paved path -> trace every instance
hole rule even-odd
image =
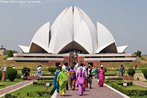
[[[24,87],[28,85],[33,83],[34,80],[27,80],[25,81],[24,81],[14,85],[1,89],[0,90],[0,97],[4,96],[6,93],[9,93]]]
[[[98,87],[97,82],[97,80],[93,80],[92,89],[87,88],[86,91],[85,91],[83,96],[79,96],[78,94],[78,90],[76,87],[76,90],[72,91],[73,90],[69,90],[67,91],[65,96],[60,96],[58,93],[56,98],[66,98],[64,97],[73,98],[79,98],[77,97],[84,98],[130,98],[124,95],[124,97],[122,93],[122,95],[118,93],[106,86],[102,87]]]
[[[133,84],[138,85],[143,87],[147,87],[147,83],[140,81],[133,81]]]

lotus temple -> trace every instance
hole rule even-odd
[[[133,61],[137,59],[131,55],[133,54],[131,54],[125,53],[125,51],[128,46],[129,45],[119,46],[118,46],[113,36],[109,30],[102,24],[98,22],[94,23],[92,21],[90,18],[81,8],[77,7],[67,7],[60,13],[52,24],[49,22],[46,23],[38,29],[29,45],[27,46],[19,45],[19,47],[22,51],[22,53],[20,53],[14,54],[14,58],[10,58],[7,60],[24,61],[31,61],[46,62],[50,65],[52,64],[56,65],[61,64],[65,62],[67,62],[71,65],[73,61],[79,62],[83,62],[86,64],[98,65],[101,62],[108,62],[115,61],[113,62],[126,61]]]

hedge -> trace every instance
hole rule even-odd
[[[10,81],[14,81],[14,80],[17,76],[17,72],[18,74],[17,70],[11,67],[8,67],[7,70],[7,76]]]
[[[129,68],[127,72],[129,76],[132,76],[133,77],[135,73],[135,69],[131,68]]]
[[[56,72],[57,67],[56,66],[52,66],[52,65],[48,67],[48,71],[52,73],[50,74],[54,74],[55,70]]]
[[[48,81],[50,80],[45,81],[47,80],[41,80],[39,81],[35,81],[34,80],[33,85],[40,85],[45,86],[47,84],[45,83],[50,83],[50,87],[52,85],[53,81],[53,80]]]
[[[127,89],[127,88],[120,85],[116,83],[112,83],[112,87],[127,95],[130,96],[143,96],[147,95],[147,88],[146,90],[134,89]]]

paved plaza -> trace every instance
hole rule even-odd
[[[77,87],[74,91],[70,89],[67,91],[65,96],[60,96],[60,94],[58,94],[52,97],[53,98],[68,98],[66,97],[71,98],[79,98],[77,97],[84,98],[129,98],[129,97],[121,93],[115,92],[115,91],[111,89],[106,85],[103,87],[99,87],[97,84],[97,80],[93,79],[92,89],[87,88],[86,91],[85,91],[83,96],[79,96],[78,93],[78,89]]]

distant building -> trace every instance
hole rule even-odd
[[[0,50],[0,56],[3,55],[7,54],[6,53],[6,49],[1,47]]]

